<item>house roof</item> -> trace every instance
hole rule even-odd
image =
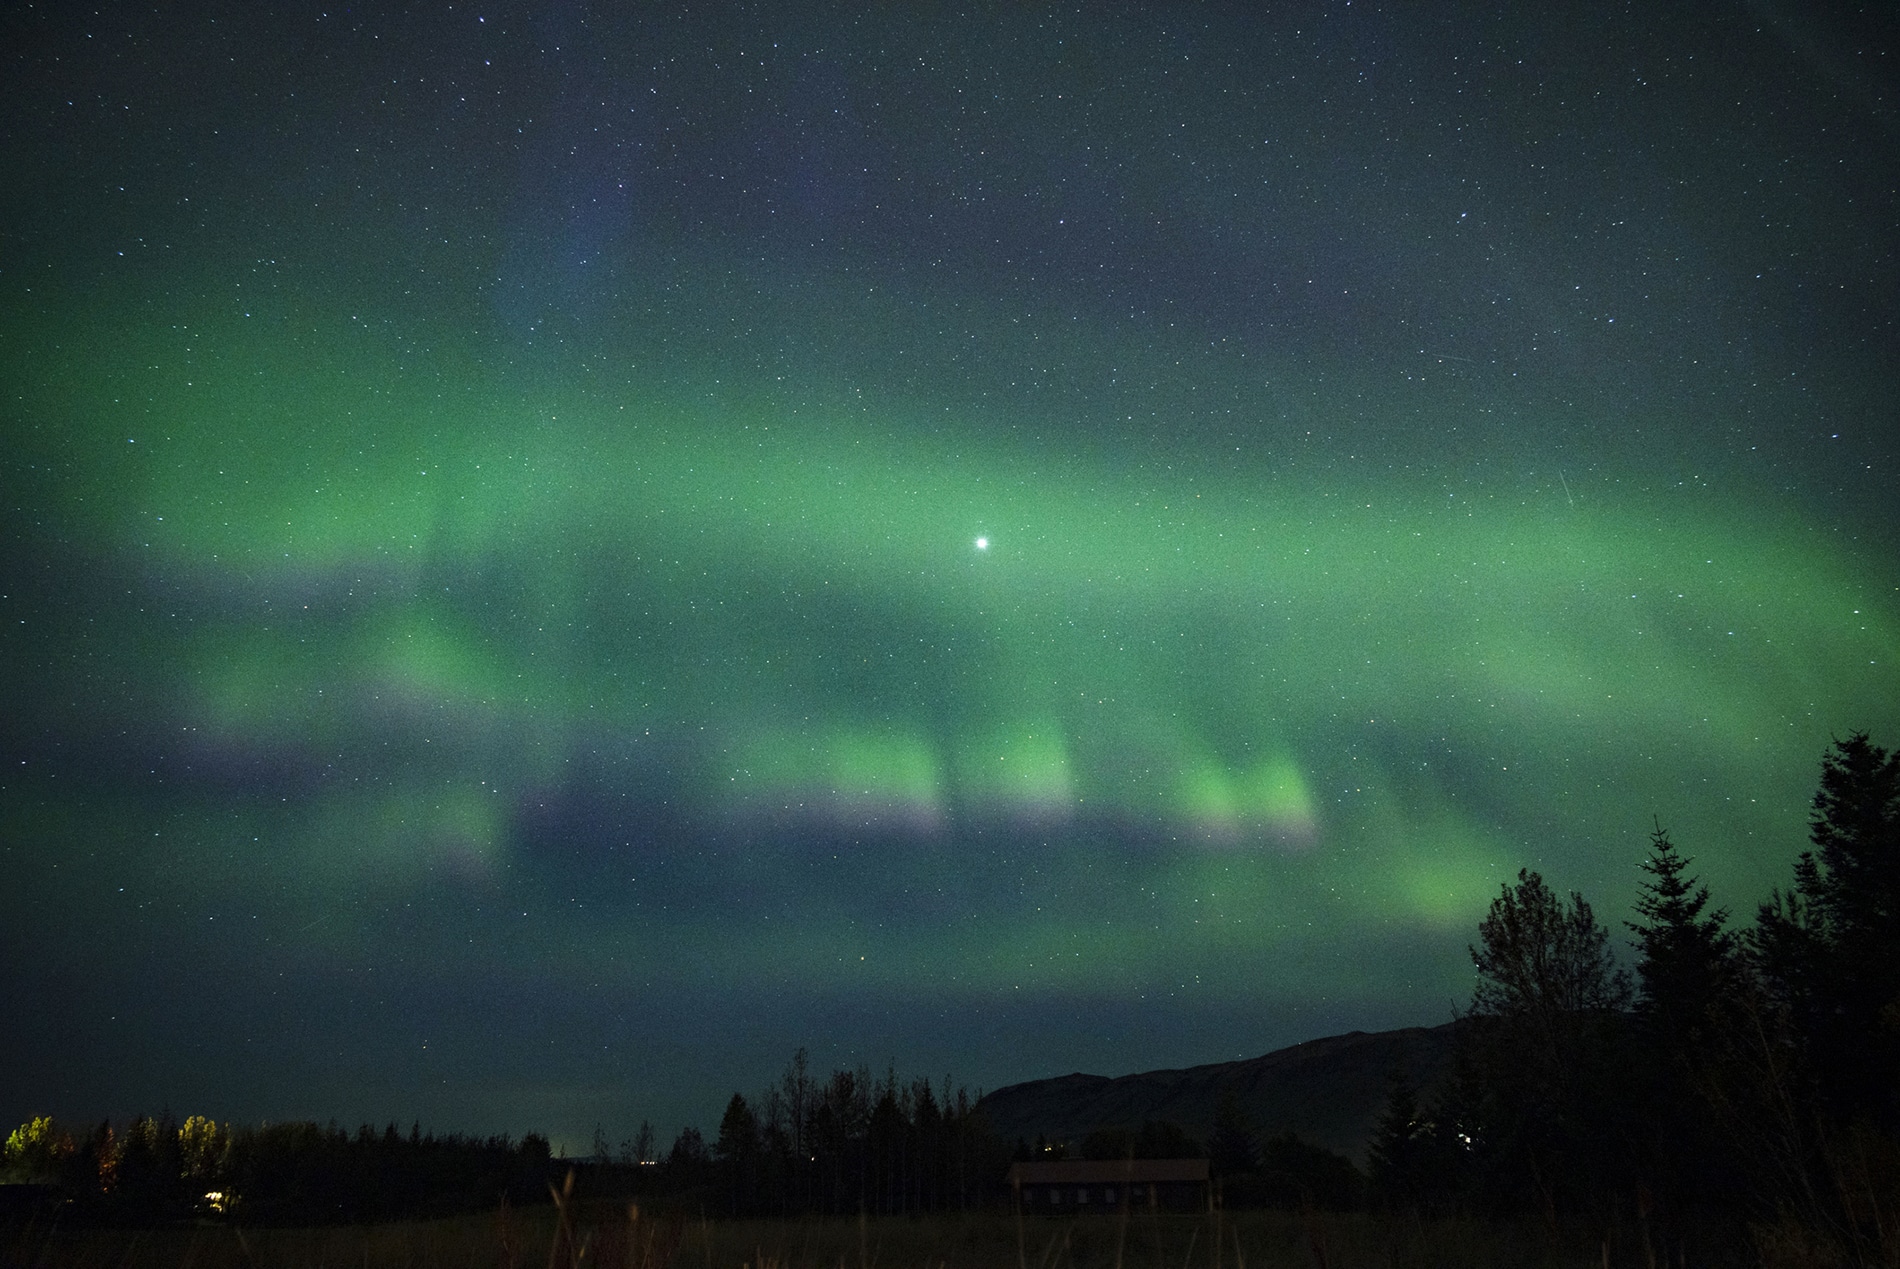
[[[1143,1184],[1173,1182],[1206,1182],[1209,1178],[1209,1164],[1206,1158],[1154,1160],[1065,1160],[1018,1162],[1012,1165],[1008,1179],[1012,1185],[1037,1184]]]

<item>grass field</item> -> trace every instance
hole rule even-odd
[[[154,1230],[13,1230],[0,1233],[0,1264],[9,1269],[485,1269],[853,1269],[1278,1269],[1287,1266],[1351,1269],[1651,1266],[1678,1264],[1682,1248],[1646,1243],[1640,1229],[1549,1228],[1534,1222],[1432,1221],[1360,1214],[1253,1212],[1199,1216],[1018,1218],[1002,1212],[906,1217],[723,1221],[676,1215],[638,1215],[625,1208],[575,1202],[564,1216],[553,1206],[427,1222],[310,1229],[252,1229],[212,1225]],[[1760,1251],[1699,1241],[1687,1251],[1686,1264],[1763,1264]]]

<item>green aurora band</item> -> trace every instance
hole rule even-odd
[[[897,992],[925,977],[974,993],[1162,989],[1193,977],[1273,997],[1354,988],[1437,1003],[1459,993],[1462,944],[1501,880],[1530,864],[1614,910],[1627,901],[1652,814],[1671,825],[1730,903],[1744,908],[1781,877],[1798,843],[1815,761],[1830,735],[1899,719],[1900,616],[1889,568],[1764,502],[1550,471],[1512,487],[1448,481],[1425,466],[1285,472],[1257,453],[1132,466],[1011,436],[934,399],[712,393],[493,368],[451,351],[398,356],[226,314],[152,327],[86,313],[53,336],[11,339],[37,532],[86,566],[67,632],[11,638],[72,639],[71,679],[24,693],[39,722],[71,733],[136,731],[172,762],[163,797],[74,800],[43,784],[41,809],[12,825],[70,851],[115,842],[155,886],[274,887],[280,926],[337,912],[336,899],[513,885],[572,902],[523,841],[538,809],[575,797],[665,810],[700,900],[641,906],[642,867],[604,864],[587,875],[593,909],[541,954],[626,983],[734,978]],[[316,953],[347,958],[383,938],[370,901],[303,936]],[[1431,953],[1344,965],[1338,946],[1368,939]],[[797,910],[797,927],[733,918],[753,906]],[[579,855],[621,844],[611,817]],[[163,818],[169,851],[136,851]],[[350,332],[369,321],[337,312],[323,329]],[[423,959],[457,957],[445,934]]]

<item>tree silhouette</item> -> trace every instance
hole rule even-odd
[[[1726,910],[1709,908],[1710,892],[1686,871],[1692,861],[1679,854],[1665,828],[1655,825],[1636,906],[1637,921],[1624,923],[1634,936],[1637,955],[1639,1046],[1628,1069],[1629,1100],[1640,1105],[1640,1115],[1631,1117],[1644,1148],[1631,1164],[1642,1173],[1647,1190],[1666,1199],[1671,1211],[1688,1205],[1726,1202],[1742,1185],[1709,1104],[1711,1089],[1727,1076],[1719,1068],[1728,1063],[1738,1016],[1741,968],[1736,937],[1725,930]]]
[[[722,1117],[713,1153],[724,1173],[733,1214],[748,1210],[754,1200],[757,1184],[757,1158],[759,1147],[759,1127],[757,1117],[742,1095],[734,1093]]]
[[[1865,733],[1857,733],[1827,753],[1809,827],[1813,847],[1797,859],[1793,886],[1762,905],[1751,945],[1767,988],[1787,1010],[1824,1104],[1842,1122],[1867,1117],[1889,1134],[1900,1127],[1900,757],[1872,745]]]
[[[1685,872],[1692,861],[1679,854],[1665,829],[1658,825],[1651,835],[1651,852],[1641,865],[1646,875],[1635,906],[1640,921],[1625,923],[1636,937],[1638,994],[1637,1008],[1656,1038],[1674,1052],[1695,1044],[1710,1026],[1709,1011],[1729,993],[1735,971],[1736,938],[1725,930],[1726,909],[1708,910],[1710,891]]]
[[[1586,1013],[1628,1008],[1632,993],[1627,974],[1617,968],[1608,948],[1608,936],[1581,895],[1573,891],[1567,909],[1537,873],[1520,869],[1517,887],[1504,886],[1480,926],[1481,946],[1468,949],[1480,977],[1473,996],[1473,1014],[1533,1020],[1542,1026],[1550,1020]]]
[[[1588,1202],[1619,1161],[1618,1123],[1627,1110],[1616,1077],[1617,1059],[1627,1043],[1623,1016],[1633,997],[1628,975],[1614,965],[1606,933],[1581,895],[1573,892],[1565,905],[1535,872],[1520,870],[1516,887],[1505,885],[1480,926],[1481,945],[1469,950],[1478,973],[1469,1025],[1461,1034],[1484,1091],[1474,1134],[1489,1167],[1481,1173],[1492,1200],[1509,1204],[1534,1203],[1552,1220],[1559,1206]]]
[[[1430,1157],[1432,1124],[1426,1119],[1415,1088],[1402,1069],[1393,1073],[1387,1100],[1366,1153],[1372,1189],[1377,1201],[1390,1207],[1411,1207],[1421,1202],[1425,1185],[1425,1169]]]

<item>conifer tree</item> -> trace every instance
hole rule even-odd
[[[724,1173],[733,1214],[741,1214],[751,1206],[756,1186],[757,1158],[759,1147],[759,1124],[756,1116],[742,1095],[734,1092],[722,1117],[713,1153]]]
[[[1842,1121],[1866,1117],[1888,1132],[1900,1131],[1900,755],[1872,746],[1866,733],[1856,733],[1826,755],[1810,824],[1811,850],[1803,852],[1795,866],[1794,884],[1762,905],[1751,943],[1763,979],[1789,1015],[1825,1104]]]
[[[1375,1200],[1390,1207],[1414,1206],[1422,1200],[1423,1169],[1429,1154],[1431,1125],[1424,1117],[1415,1088],[1402,1070],[1394,1072],[1388,1097],[1367,1152],[1370,1179]]]
[[[1719,1069],[1730,1061],[1741,983],[1735,937],[1725,929],[1727,911],[1710,908],[1710,893],[1687,869],[1693,861],[1679,854],[1666,829],[1655,825],[1636,906],[1637,921],[1624,923],[1636,938],[1639,1029],[1627,1085],[1627,1099],[1637,1110],[1630,1118],[1642,1147],[1632,1162],[1648,1191],[1671,1208],[1731,1201],[1741,1182],[1713,1113],[1715,1104],[1734,1106],[1731,1072]]]
[[[1647,876],[1635,905],[1640,921],[1625,923],[1636,937],[1638,994],[1637,1007],[1654,1036],[1674,1053],[1697,1043],[1710,1024],[1710,1012],[1725,996],[1734,974],[1735,939],[1725,928],[1727,910],[1709,910],[1710,892],[1685,870],[1693,861],[1680,855],[1665,829],[1658,824],[1651,836],[1649,857],[1641,865]]]

